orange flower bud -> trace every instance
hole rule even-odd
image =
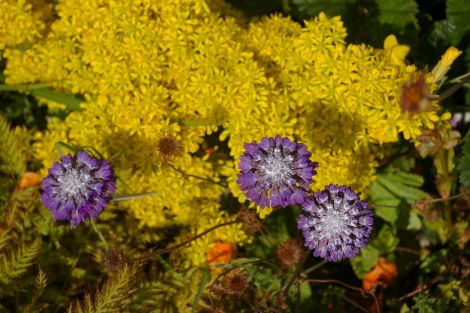
[[[363,279],[363,283],[362,287],[364,291],[369,292],[376,286],[379,285],[386,287],[393,282],[394,279],[397,275],[397,269],[395,264],[389,262],[384,258],[379,258],[377,263],[372,270],[367,273]]]
[[[17,187],[16,186],[16,190],[20,190],[25,188],[28,187],[39,185],[41,182],[41,177],[37,174],[33,172],[25,172],[22,176],[20,181]]]
[[[211,245],[208,250],[207,255],[207,262],[211,267],[214,272],[220,272],[223,270],[212,265],[221,264],[227,264],[231,262],[232,256],[232,244],[228,242],[220,242]]]

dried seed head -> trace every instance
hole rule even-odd
[[[402,109],[409,112],[416,113],[426,111],[433,111],[437,109],[436,105],[431,102],[439,97],[430,93],[429,87],[425,80],[423,73],[415,73],[402,87],[401,91],[400,100]]]
[[[113,250],[108,250],[104,256],[103,262],[105,267],[105,268],[112,272],[118,272],[122,267],[124,263],[124,256],[120,252]]]
[[[285,242],[282,246],[278,247],[277,252],[277,256],[283,267],[290,268],[294,264],[298,263],[302,256],[302,248],[298,240],[294,239],[290,239]]]
[[[248,282],[247,278],[243,272],[239,270],[237,270],[233,272],[226,275],[223,282],[223,292],[229,295],[239,297],[243,296],[248,286]]]
[[[243,224],[248,231],[253,235],[262,229],[262,222],[258,219],[257,215],[254,211],[249,209],[243,206],[240,210],[239,215],[239,219]]]
[[[176,158],[182,155],[184,149],[181,143],[177,138],[177,137],[170,133],[166,133],[159,137],[157,141],[156,147],[159,154],[165,161],[171,162]]]

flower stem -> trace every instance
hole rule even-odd
[[[104,245],[106,252],[109,248],[109,247],[105,238],[101,232],[97,227],[93,219],[91,219],[90,222],[92,226],[93,229],[98,236],[100,240]]]
[[[172,169],[180,174],[184,177],[192,177],[198,179],[214,184],[218,185],[224,188],[227,188],[227,185],[224,184],[213,180],[208,178],[203,177],[191,174],[189,174],[179,169],[174,166],[167,160],[165,160],[168,166]]]
[[[145,192],[147,193],[142,193],[123,195],[113,197],[113,199],[111,200],[118,201],[123,201],[131,199],[140,198],[150,196],[154,196],[159,195],[158,193],[154,192]]]

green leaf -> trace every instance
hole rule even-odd
[[[433,45],[437,45],[437,41],[441,40],[447,43],[454,42],[454,38],[455,38],[457,33],[455,28],[457,28],[452,20],[445,19],[445,20],[438,21],[434,23],[434,28],[431,33],[430,37],[430,41]]]
[[[404,303],[401,308],[400,311],[400,313],[407,313],[411,312],[411,311],[407,304],[405,303]]]
[[[385,224],[380,230],[378,235],[375,239],[371,241],[371,245],[377,249],[381,254],[388,254],[394,251],[397,246],[399,242],[399,240],[396,234],[396,231],[392,230],[390,226]]]
[[[410,212],[407,227],[405,227],[409,230],[417,230],[421,229],[422,225],[422,222],[420,216],[419,218],[419,213],[417,209],[412,209]]]
[[[46,88],[41,88],[39,89],[34,89],[29,91],[32,95],[44,98],[48,100],[60,103],[66,105],[68,110],[75,111],[80,109],[80,105],[83,101],[79,99],[72,95],[57,91]]]
[[[417,26],[417,20],[415,16],[418,12],[418,8],[417,3],[413,0],[377,0],[378,10],[379,8],[379,14],[378,18],[381,24],[389,24],[398,28],[402,29],[408,24],[412,24]]]
[[[470,11],[470,1],[466,0],[447,0],[447,18],[449,22],[455,25],[455,30],[452,42],[454,45],[458,44],[467,31],[470,31],[470,25],[469,21]]]
[[[374,206],[376,215],[380,217],[384,220],[394,225],[399,216],[398,211],[400,205],[411,205],[416,201],[427,197],[426,193],[419,189],[425,181],[421,176],[407,173],[394,169],[392,169],[378,175],[378,176],[371,188],[370,195],[371,202]]]
[[[462,154],[463,154],[462,158],[461,158],[457,168],[460,174],[459,173],[459,178],[460,182],[464,187],[469,188],[470,188],[470,132],[465,136],[462,148]]]
[[[377,264],[380,252],[376,248],[371,245],[368,245],[362,249],[359,255],[354,258],[350,260],[352,267],[355,273],[358,277],[362,279],[367,272],[374,266]]]
[[[413,298],[414,299],[415,303],[412,308],[412,309],[416,310],[420,313],[434,313],[434,304],[436,301],[436,299],[431,298],[427,295],[426,295],[422,293]]]
[[[314,18],[313,17],[317,16],[320,12],[324,12],[329,16],[345,15],[351,6],[352,7],[357,2],[353,0],[293,0],[292,2],[294,6],[302,16]]]
[[[197,312],[197,307],[198,309],[200,299],[204,290],[208,280],[209,280],[210,274],[210,270],[208,266],[206,266],[204,270],[202,278],[194,300],[191,312],[193,313]]]

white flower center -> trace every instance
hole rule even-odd
[[[348,222],[347,221],[348,217],[346,213],[339,211],[332,208],[328,208],[326,212],[324,212],[320,218],[325,233],[332,237],[345,232],[345,228]]]
[[[69,168],[64,175],[58,177],[62,190],[66,195],[71,196],[76,196],[82,193],[86,190],[88,184],[91,179],[91,177],[87,171],[81,171],[75,168]]]
[[[281,153],[279,148],[275,148],[274,151],[261,161],[260,168],[261,170],[266,176],[274,185],[278,185],[282,182],[289,178],[293,173],[293,172],[290,166],[293,160],[293,157],[289,155],[285,156]]]

